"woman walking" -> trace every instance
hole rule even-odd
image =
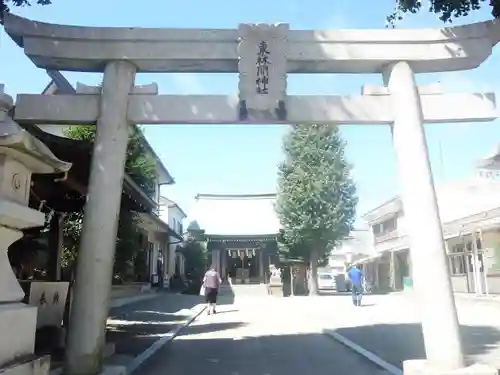
[[[222,281],[219,274],[213,265],[205,274],[203,282],[205,289],[205,300],[207,304],[208,315],[216,313],[216,307],[218,291]]]

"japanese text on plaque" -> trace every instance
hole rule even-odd
[[[258,46],[257,58],[256,65],[257,71],[256,86],[256,90],[257,94],[266,95],[268,94],[269,74],[269,67],[270,63],[269,58],[270,53],[268,47],[268,43],[265,41],[261,41]]]

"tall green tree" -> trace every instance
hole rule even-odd
[[[283,148],[285,159],[278,167],[278,194],[275,208],[283,228],[282,235],[283,241],[294,256],[298,255],[308,262],[310,267],[309,294],[318,294],[317,281],[317,270],[318,264],[335,244],[349,234],[354,222],[357,202],[356,189],[350,173],[350,166],[346,160],[344,152],[345,144],[341,138],[338,127],[333,125],[298,124],[284,137]]]
[[[185,272],[188,277],[192,280],[201,280],[208,265],[208,256],[206,247],[204,243],[196,241],[191,241],[186,243],[183,252],[185,259]]]
[[[122,199],[119,220],[115,258],[115,282],[123,281],[134,276],[131,272],[134,267],[135,261],[139,251],[138,240],[140,232],[138,226],[139,217],[137,212],[128,206],[128,202]],[[141,129],[136,127],[135,130],[129,137],[125,167],[125,171],[147,194],[152,195],[154,191],[156,168],[155,160],[146,152]],[[84,212],[82,208],[82,211],[71,214],[65,217],[63,231],[64,236],[63,259],[68,267],[73,266],[79,246],[82,231]],[[79,125],[66,128],[64,134],[69,138],[88,142],[90,146],[94,143],[96,130],[95,126]]]

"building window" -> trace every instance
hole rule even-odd
[[[382,233],[382,227],[380,223],[379,223],[372,225],[372,231],[375,236],[376,236]]]
[[[449,249],[450,254],[448,256],[449,260],[449,264],[450,274],[453,276],[465,275],[467,272],[467,265],[465,252],[466,246],[462,243],[452,245]]]
[[[453,276],[458,276],[465,275],[467,271],[466,260],[465,256],[462,252],[462,254],[450,254],[449,257],[449,264],[450,274]]]
[[[382,225],[382,229],[383,233],[388,233],[393,231],[397,229],[397,219],[394,217],[383,222]]]
[[[372,227],[372,231],[375,237],[377,237],[382,236],[395,231],[397,228],[397,219],[398,218],[395,217],[388,219],[380,223],[374,224]]]
[[[450,250],[450,253],[455,254],[460,253],[464,253],[464,251],[465,247],[463,243],[458,244],[454,245],[453,245]]]
[[[172,228],[175,233],[182,235],[183,233],[183,228],[182,223],[175,218],[173,218],[172,221]]]

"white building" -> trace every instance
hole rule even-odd
[[[484,168],[496,169],[494,157],[482,161],[481,166],[483,170],[473,179],[449,182],[436,187],[436,191],[440,215],[449,261],[449,266],[453,287],[456,292],[500,293],[500,230],[500,181],[494,178],[496,173],[485,173]],[[373,235],[373,242],[376,254],[357,262],[365,267],[376,281],[378,288],[382,290],[398,290],[405,289],[405,280],[411,288],[411,273],[410,246],[406,233],[404,212],[400,198],[398,196],[366,213],[363,217],[369,224]]]
[[[337,271],[344,271],[345,265],[356,261],[373,255],[375,251],[374,249],[372,235],[370,229],[353,229],[348,237],[343,240],[340,244],[334,248],[330,254],[328,261],[328,267]]]
[[[165,257],[165,278],[167,279],[175,275],[180,276],[184,275],[184,257],[180,249],[184,233],[183,222],[187,215],[177,203],[165,197],[160,197],[160,206],[159,216],[171,229],[168,236],[167,253]]]

